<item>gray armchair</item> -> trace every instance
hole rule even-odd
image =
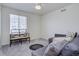
[[[40,48],[34,51],[32,51],[32,56],[54,56],[59,55],[59,54],[61,50],[67,42],[64,40],[63,41],[55,43],[52,42],[48,45],[42,48]]]

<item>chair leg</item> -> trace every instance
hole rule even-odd
[[[12,41],[10,41],[10,48],[12,44]]]
[[[19,41],[22,45],[22,40],[20,40]]]
[[[29,40],[29,44],[30,42],[30,37],[28,38]]]

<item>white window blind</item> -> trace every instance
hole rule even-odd
[[[23,34],[27,32],[27,17],[23,16],[16,15],[10,14],[10,34]]]

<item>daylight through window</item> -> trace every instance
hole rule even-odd
[[[27,32],[27,17],[23,16],[16,15],[10,14],[10,34],[23,34]]]

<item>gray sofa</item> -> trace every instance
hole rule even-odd
[[[73,40],[69,42],[64,41],[60,42],[62,43],[52,44],[53,43],[52,41],[49,45],[42,48],[35,50],[37,51],[32,51],[32,56],[78,56],[79,54],[79,35],[77,36],[73,39]],[[64,43],[63,44],[63,42],[64,42]]]
[[[74,40],[65,45],[63,49],[62,50],[60,55],[65,56],[78,56],[79,54],[79,36],[77,36]]]

